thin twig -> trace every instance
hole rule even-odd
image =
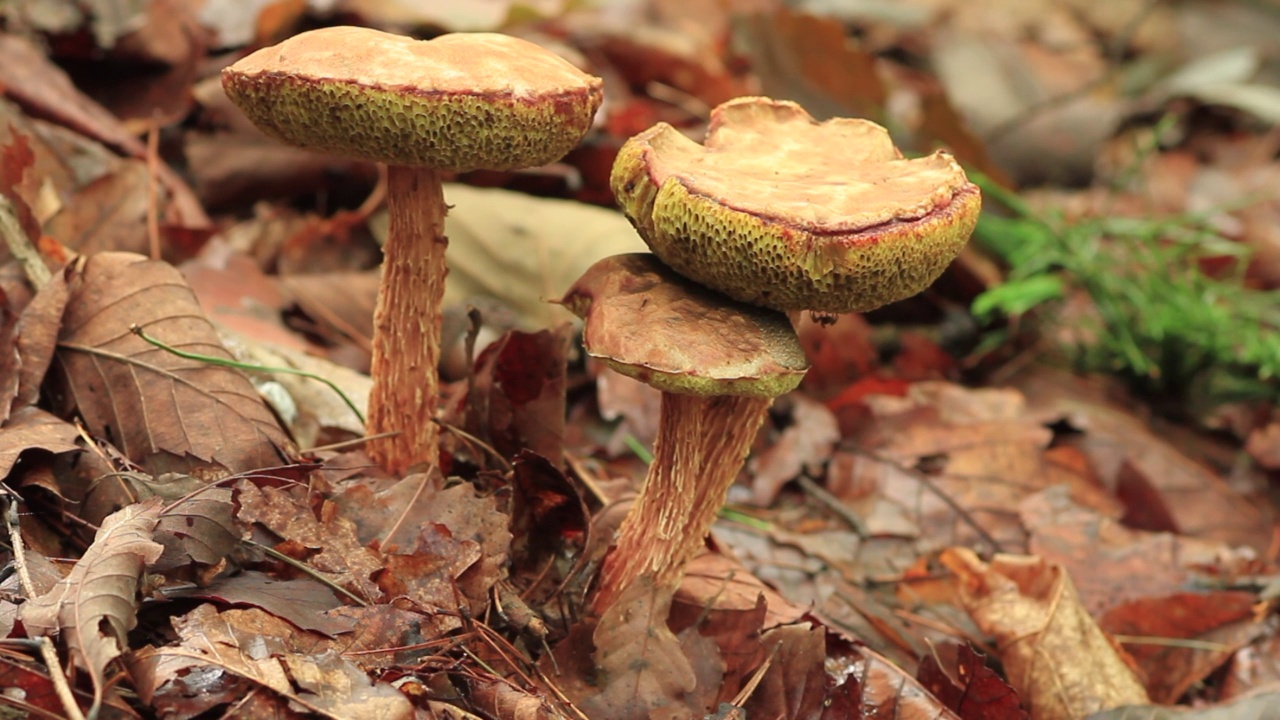
[[[71,720],[86,720],[86,716],[82,712],[70,687],[52,642],[47,636],[40,636],[36,639],[39,644],[41,654],[59,699]],[[96,718],[100,707],[96,701],[90,711],[90,718]]]
[[[498,461],[504,472],[509,473],[513,471],[513,467],[508,460],[504,457],[493,447],[479,438],[463,429],[438,418],[432,418],[432,421],[450,433],[455,435],[481,448]]]
[[[25,556],[25,546],[22,540],[19,522],[17,495],[6,487],[1,487],[0,494],[6,497],[5,523],[8,531],[14,562],[24,594],[29,602],[37,597],[28,569]],[[65,674],[52,642],[48,637],[42,635],[31,639],[37,643],[56,692],[69,718],[73,720],[86,720],[67,681]],[[90,712],[96,717],[97,705]]]
[[[929,476],[915,468],[864,448],[854,448],[851,452],[870,458],[875,461],[888,465],[916,480],[952,510],[962,522],[970,527],[993,550],[998,552],[1004,549],[1002,544],[998,541],[966,510],[953,498],[934,483]]]
[[[242,539],[241,543],[259,550],[271,557],[292,567],[314,578],[334,591],[339,593],[355,602],[362,607],[368,607],[370,603],[325,576],[314,568],[272,548],[248,539]]]
[[[847,523],[859,538],[865,540],[870,537],[870,530],[860,516],[841,501],[838,497],[819,485],[804,473],[797,477],[797,482],[806,493],[820,502],[835,514]]]

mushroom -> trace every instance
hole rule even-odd
[[[439,173],[480,169],[505,170],[542,165],[559,159],[581,140],[602,100],[602,82],[531,42],[499,34],[448,34],[426,42],[360,27],[333,27],[303,33],[249,55],[223,71],[222,82],[229,97],[264,132],[286,143],[325,152],[386,163],[389,230],[374,325],[368,429],[370,434],[395,433],[388,437],[371,439],[366,449],[387,471],[400,472],[417,463],[436,463],[438,431],[434,422],[438,391],[442,295],[446,275],[443,195]]]
[[[619,529],[614,548],[607,554],[592,602],[595,613],[604,614],[622,591],[642,576],[651,575],[657,588],[675,589],[687,564],[699,552],[774,398],[797,387],[808,366],[795,332],[784,313],[740,303],[678,275],[648,253],[611,256],[594,264],[559,301],[584,320],[583,340],[587,353],[619,372],[661,390],[661,409],[652,462],[638,498]]]
[[[950,155],[942,151],[917,159],[904,159],[883,127],[865,120],[840,118],[818,123],[795,103],[750,96],[729,101],[713,109],[705,142],[701,146],[663,122],[630,139],[619,152],[610,180],[618,203],[657,256],[678,272],[738,300],[789,312],[805,310],[827,313],[863,312],[914,295],[932,283],[961,250],[975,226],[981,203],[980,192]]]

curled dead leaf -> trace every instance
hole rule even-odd
[[[21,607],[20,616],[30,637],[64,634],[66,644],[87,668],[93,683],[95,707],[102,702],[106,666],[128,648],[127,633],[137,625],[138,590],[144,568],[160,557],[163,547],[151,539],[161,508],[158,501],[127,507],[105,519],[92,544],[65,579],[46,594],[30,600]]]
[[[1067,720],[1125,705],[1148,703],[1147,693],[1114,644],[1086,612],[1066,570],[1036,557],[999,555],[988,565],[968,548],[951,548],[942,553],[940,560],[958,576],[960,600],[981,629],[995,637],[1008,678],[1036,720]]]

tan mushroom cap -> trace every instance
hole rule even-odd
[[[738,98],[714,109],[705,143],[698,144],[663,122],[627,141],[613,167],[611,186],[619,203],[656,255],[677,271],[739,300],[784,311],[811,310],[836,313],[868,310],[916,294],[932,283],[959,253],[974,228],[981,205],[980,193],[951,156],[941,151],[919,159],[904,159],[883,127],[861,119],[836,119],[819,123],[794,103],[763,98]]]
[[[560,301],[585,321],[583,333],[587,354],[605,361],[611,368],[666,392],[703,396],[727,395],[772,398],[796,388],[809,366],[795,332],[785,314],[731,300],[677,274],[651,254],[637,253],[611,256],[592,265]]]
[[[366,28],[345,26],[309,31],[255,52],[222,71],[223,87],[238,107],[265,132],[287,143],[330,153],[401,165],[423,166],[446,171],[503,170],[537,166],[559,159],[577,144],[586,133],[602,100],[602,81],[538,45],[506,35],[486,33],[457,33],[423,41]]]

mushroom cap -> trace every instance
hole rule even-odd
[[[560,302],[584,320],[583,341],[589,355],[605,361],[612,369],[666,392],[703,396],[729,395],[772,398],[796,388],[809,366],[794,329],[784,314],[735,301],[679,275],[646,252],[609,256],[590,267]]]
[[[835,313],[868,310],[914,295],[932,283],[963,248],[976,223],[981,204],[980,192],[950,155],[941,151],[919,159],[904,159],[883,127],[861,119],[835,119],[819,123],[793,102],[750,97],[734,99],[714,109],[704,145],[697,143],[663,122],[630,139],[619,152],[611,177],[611,186],[619,204],[656,255],[678,272],[739,300],[784,311],[810,310]]]
[[[557,160],[575,146],[586,133],[602,100],[602,81],[538,45],[506,35],[487,33],[455,33],[423,41],[360,27],[341,26],[305,32],[251,54],[222,71],[222,83],[229,97],[261,130],[286,143],[320,151],[392,164],[419,166],[448,171],[503,170],[537,166]]]

